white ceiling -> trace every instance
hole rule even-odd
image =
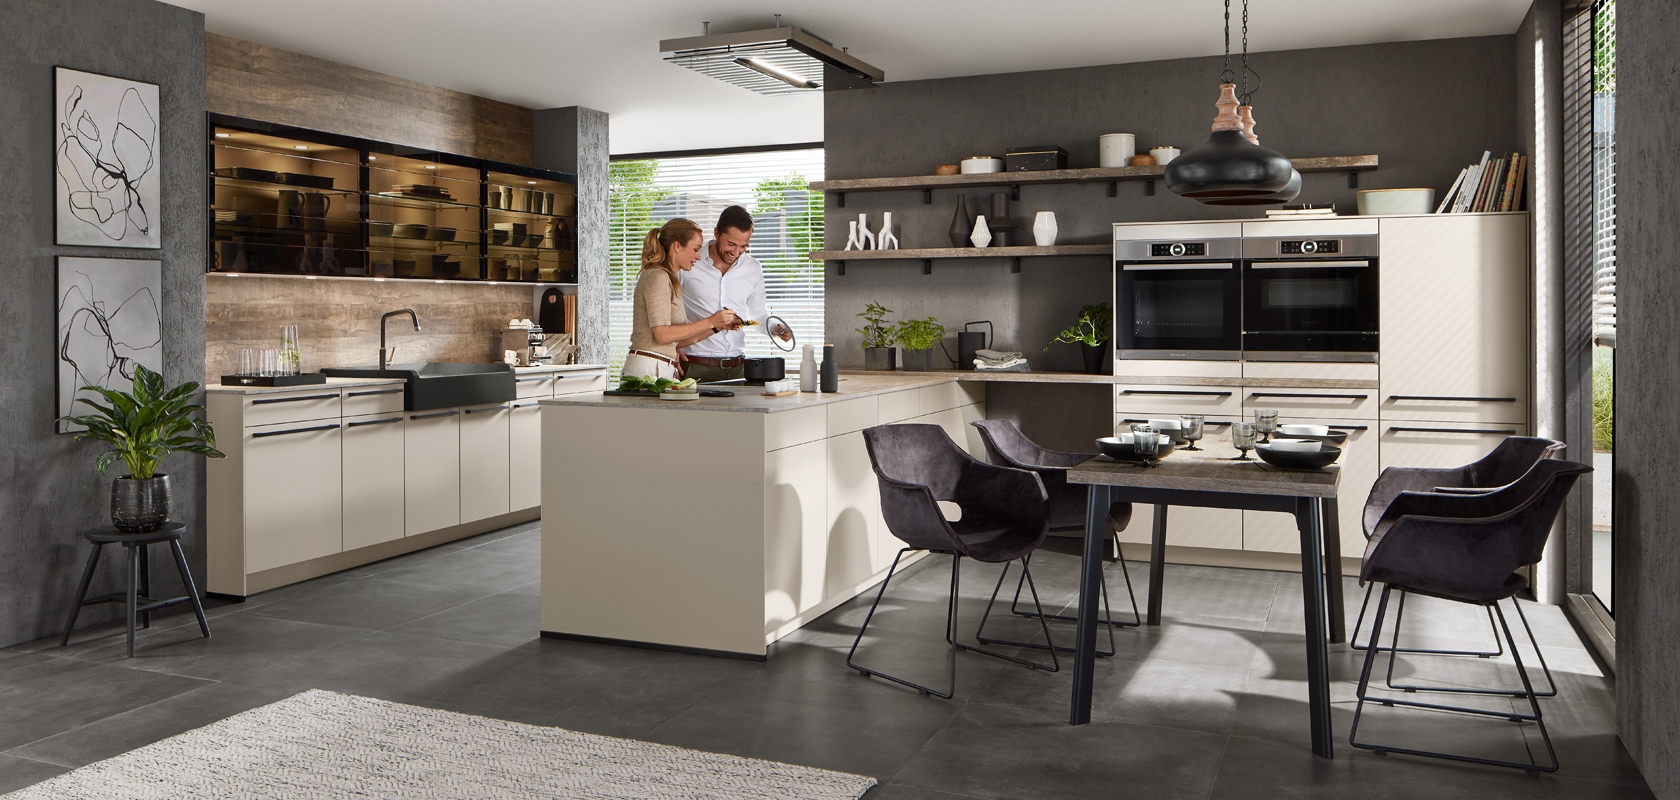
[[[213,32],[533,108],[583,105],[611,114],[611,152],[622,153],[816,141],[823,139],[821,98],[818,94],[764,97],[662,61],[659,40],[700,34],[704,19],[715,33],[773,26],[773,14],[843,46],[896,81],[1027,71],[1211,55],[1222,52],[1222,0],[1061,0],[1032,4],[1011,0],[855,0],[769,5],[741,0],[620,0],[613,2],[518,0],[466,3],[461,0],[170,0],[204,13]],[[1250,0],[1250,49],[1264,51],[1513,33],[1532,0]]]

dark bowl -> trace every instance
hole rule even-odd
[[[1338,447],[1326,445],[1316,452],[1283,451],[1273,450],[1270,444],[1258,444],[1255,450],[1262,460],[1269,464],[1283,469],[1304,470],[1319,470],[1334,463],[1340,457],[1342,450]]]
[[[370,235],[377,236],[390,236],[393,234],[394,226],[392,222],[372,220],[368,222]]]
[[[432,241],[454,241],[457,233],[456,229],[447,227],[434,226],[427,229],[425,239]]]
[[[422,239],[426,238],[428,226],[423,224],[394,224],[393,236],[401,238]]]
[[[1143,460],[1136,452],[1131,443],[1122,442],[1116,437],[1104,437],[1096,440],[1102,454],[1118,461],[1139,462]],[[1170,441],[1166,441],[1159,444],[1155,461],[1165,457],[1173,452],[1175,445]]]

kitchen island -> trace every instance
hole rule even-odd
[[[584,394],[542,400],[543,461],[542,632],[546,636],[764,659],[770,644],[882,580],[901,544],[882,523],[876,483],[861,431],[877,424],[916,422],[938,424],[961,446],[984,460],[984,447],[970,422],[984,418],[984,383],[957,380],[951,373],[894,373],[844,374],[837,393],[763,397],[757,387],[732,387],[738,396],[685,401]]]

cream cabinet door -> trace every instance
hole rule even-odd
[[[243,429],[245,516],[245,572],[250,574],[341,552],[343,548],[341,433],[338,419],[284,423]]]
[[[1372,421],[1324,419],[1316,421],[1349,434],[1342,457],[1337,462],[1341,469],[1341,476],[1337,487],[1339,531],[1342,557],[1358,558],[1363,555],[1365,544],[1361,520],[1362,510],[1379,471],[1379,433]],[[1299,530],[1293,515],[1277,512],[1243,511],[1243,550],[1299,554]]]
[[[861,430],[830,437],[827,441],[828,496],[826,506],[827,530],[825,584],[823,594],[825,598],[864,580],[890,563],[890,552],[885,563],[880,562],[879,534],[898,541],[889,534],[882,534],[878,487]]]
[[[824,599],[827,547],[827,441],[820,440],[774,450],[765,455],[764,493],[765,513],[765,590],[766,630],[773,630]]]
[[[1192,507],[1169,507],[1166,545],[1238,550],[1243,546],[1242,514],[1241,510]],[[1119,541],[1129,543],[1151,543],[1155,506],[1135,503],[1130,523],[1119,535]],[[1208,416],[1204,423],[1204,440],[1198,444],[1205,447],[1212,441],[1228,441],[1231,422],[1239,420],[1234,416]],[[1125,419],[1143,418],[1141,414],[1116,414],[1116,428],[1130,428]],[[1158,417],[1168,416],[1162,412]]]
[[[506,404],[463,408],[459,421],[460,483],[460,523],[471,522],[508,513],[510,498],[508,487],[510,463],[510,437],[509,412]]]
[[[1380,416],[1384,419],[1526,423],[1529,404],[1530,325],[1529,318],[1528,218],[1526,214],[1438,215],[1381,219],[1382,250],[1380,285]]]
[[[343,504],[343,549],[351,550],[401,538],[405,535],[404,524],[404,415],[400,411],[349,417],[345,419],[342,434]]]
[[[1445,468],[1462,466],[1480,460],[1508,436],[1527,436],[1526,426],[1417,422],[1385,422],[1382,429],[1380,466],[1385,469],[1391,467]]]
[[[459,410],[408,412],[404,426],[405,444],[405,535],[414,535],[456,525],[460,522],[460,473]]]
[[[508,414],[508,488],[509,510],[521,510],[541,505],[541,406],[533,400],[513,403]]]

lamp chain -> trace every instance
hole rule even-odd
[[[1257,71],[1250,67],[1248,61],[1248,0],[1243,0],[1242,19],[1242,83],[1240,101],[1241,105],[1251,105],[1252,94],[1258,92],[1263,85],[1263,80]],[[1248,78],[1251,73],[1257,80],[1254,88],[1251,92],[1248,87]]]
[[[1224,23],[1224,68],[1221,74],[1221,84],[1233,83],[1234,76],[1230,68],[1230,0],[1225,0]]]

